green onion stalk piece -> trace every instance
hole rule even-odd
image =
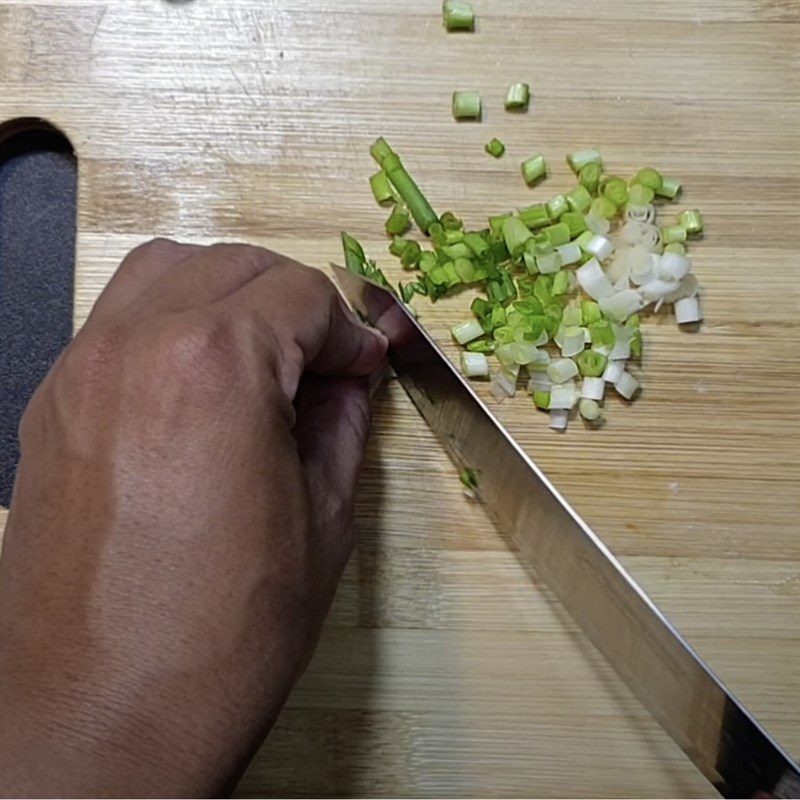
[[[583,214],[589,210],[592,202],[592,198],[585,186],[580,185],[566,195],[567,202],[572,211]]]
[[[569,229],[571,239],[587,231],[587,225],[583,214],[573,211],[568,211],[561,215],[561,222],[567,225]]]
[[[473,9],[471,4],[465,0],[444,0],[442,6],[443,22],[444,26],[448,32],[457,31],[473,31],[475,26],[474,14]]]
[[[475,339],[482,337],[485,333],[481,324],[477,319],[470,319],[456,325],[451,329],[451,333],[456,342],[463,345]]]
[[[533,238],[533,235],[528,227],[519,218],[508,216],[503,223],[503,234],[504,240],[510,254],[515,258],[521,256],[527,241]]]
[[[679,215],[679,224],[685,229],[688,234],[696,234],[703,231],[703,221],[699,210],[695,209],[690,210],[686,210]]]
[[[369,150],[380,166],[390,182],[407,206],[416,223],[424,233],[428,233],[431,225],[438,221],[438,217],[421,191],[404,167],[400,159],[383,138],[379,138],[373,144]]]
[[[660,173],[656,170],[650,167],[646,167],[639,170],[634,178],[631,182],[634,185],[640,185],[648,188],[655,192],[659,190],[663,183],[663,179]]]
[[[473,469],[465,468],[460,471],[459,478],[462,484],[467,488],[472,491],[476,490],[478,486],[478,471]]]
[[[402,235],[408,228],[410,220],[410,212],[403,206],[395,205],[390,215],[385,224],[386,232],[391,235]]]
[[[629,189],[627,203],[630,206],[644,206],[650,204],[653,200],[655,195],[653,189],[647,186],[640,184],[633,184]]]
[[[548,210],[545,204],[536,204],[519,210],[518,215],[520,220],[530,229],[535,229],[549,224],[551,221]]]
[[[485,151],[497,159],[498,159],[504,155],[506,149],[504,143],[496,138],[492,138],[485,146]]]
[[[595,162],[590,162],[581,169],[579,175],[579,183],[586,188],[591,195],[596,195],[602,173],[602,166]]]
[[[621,178],[612,177],[604,181],[601,188],[602,194],[619,208],[627,204],[628,200],[628,188],[625,182]]]
[[[559,219],[563,213],[567,211],[569,207],[566,199],[563,194],[559,194],[546,203],[548,212],[552,220]]]
[[[522,175],[526,183],[531,186],[537,182],[545,176],[547,171],[545,157],[541,154],[536,154],[521,164],[521,169]]]
[[[662,238],[664,244],[679,243],[685,242],[687,237],[687,229],[680,225],[661,228]]]
[[[615,204],[605,196],[601,195],[593,199],[592,204],[590,209],[590,213],[605,219],[611,220],[617,215],[618,210]]]
[[[682,189],[681,183],[677,179],[665,176],[662,176],[662,183],[660,187],[655,190],[656,194],[670,199],[675,199]]]
[[[607,361],[606,356],[601,353],[591,350],[585,350],[576,356],[577,365],[581,375],[585,377],[598,377],[602,375],[605,369]]]
[[[377,203],[382,205],[395,199],[395,194],[388,177],[381,169],[370,177],[370,186],[374,197]]]
[[[465,91],[454,91],[452,97],[452,113],[454,118],[458,120],[480,120],[482,108],[480,94],[476,91],[467,90]]]
[[[563,221],[543,228],[541,232],[546,236],[553,247],[557,247],[568,243],[571,238],[571,231],[569,225]]]
[[[576,175],[589,163],[596,163],[602,167],[602,158],[599,152],[594,149],[585,149],[569,154],[566,159],[570,167]]]
[[[537,408],[544,410],[549,410],[550,404],[550,392],[537,390],[533,394],[533,401]]]
[[[505,108],[508,110],[527,110],[530,99],[530,86],[526,83],[518,83],[509,87],[505,101]]]

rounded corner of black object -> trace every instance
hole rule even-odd
[[[8,121],[0,125],[0,505],[8,508],[19,455],[18,430],[20,418],[30,397],[72,335],[77,198],[77,162],[71,142],[57,127],[40,118],[27,117]]]

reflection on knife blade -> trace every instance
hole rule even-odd
[[[502,427],[447,358],[395,296],[361,276],[334,265],[335,276],[352,306],[390,339],[390,361],[407,393],[459,469],[481,474],[473,489],[498,528],[513,537],[522,557],[547,584],[625,683],[721,794],[727,797],[800,797],[800,770],[704,664],[596,535],[570,507],[535,464]]]

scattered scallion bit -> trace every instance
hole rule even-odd
[[[473,31],[475,26],[474,14],[473,9],[471,4],[465,0],[444,0],[442,5],[443,23],[447,31]]]
[[[596,163],[602,167],[602,159],[601,155],[597,150],[591,149],[585,149],[569,154],[566,160],[570,167],[576,175],[589,163]]]
[[[454,91],[452,97],[452,111],[453,117],[457,120],[479,120],[481,116],[482,106],[479,92],[470,90],[461,90],[459,91]]]
[[[386,232],[390,235],[400,236],[408,229],[410,222],[410,212],[403,206],[395,205],[392,210],[390,215],[387,219],[385,225]]]
[[[675,199],[682,189],[681,183],[677,179],[665,176],[662,176],[662,181],[661,186],[657,189],[655,191],[657,195],[671,199]]]
[[[382,204],[392,202],[395,198],[395,194],[388,177],[381,169],[370,177],[370,184],[373,195],[377,203]]]
[[[506,149],[504,143],[496,138],[492,138],[485,146],[485,151],[496,159],[502,157]]]
[[[679,215],[679,224],[685,229],[688,234],[696,234],[703,231],[703,221],[699,210],[695,209],[690,210],[686,210]]]
[[[468,489],[472,491],[476,490],[478,486],[478,471],[470,468],[465,468],[460,471],[459,477],[462,484]]]
[[[526,183],[531,186],[540,180],[545,177],[547,171],[545,157],[541,154],[537,154],[524,161],[521,165],[521,169],[522,175]]]
[[[507,110],[527,110],[530,100],[530,86],[526,83],[519,83],[511,85],[508,89],[504,105]]]

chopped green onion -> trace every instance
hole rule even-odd
[[[702,320],[702,313],[699,302],[697,297],[689,297],[676,300],[673,307],[676,319],[678,325],[695,323]]]
[[[573,238],[586,231],[587,227],[583,214],[573,211],[569,211],[562,214],[560,221],[569,227],[570,237]]]
[[[680,242],[671,242],[666,244],[664,248],[664,253],[672,253],[680,255],[684,255],[686,251],[685,245]]]
[[[431,225],[437,222],[438,218],[429,203],[403,165],[400,159],[383,139],[379,138],[372,145],[371,152],[410,211],[416,223],[424,233],[428,233]]]
[[[464,234],[463,242],[475,255],[479,257],[488,250],[490,246],[482,234],[475,232],[468,232]]]
[[[496,239],[503,239],[503,227],[505,220],[511,217],[510,213],[501,215],[491,216],[488,220],[492,236]]]
[[[514,257],[518,257],[522,252],[527,241],[533,238],[533,234],[520,218],[508,216],[503,223],[503,237],[509,252]]]
[[[663,183],[663,179],[660,173],[656,170],[650,167],[646,167],[639,170],[631,183],[635,185],[640,185],[648,188],[655,192],[659,190]]]
[[[600,407],[596,401],[591,399],[581,399],[579,402],[579,413],[584,419],[590,422],[598,422],[601,418],[601,411]]]
[[[602,194],[619,208],[625,205],[628,201],[628,188],[625,182],[621,178],[612,177],[604,181],[601,188]]]
[[[578,375],[579,371],[578,367],[575,362],[570,358],[560,358],[550,363],[546,371],[553,383],[557,384],[561,384],[565,383]]]
[[[573,243],[579,246],[582,251],[584,251],[587,244],[592,241],[595,235],[592,230],[585,230],[574,239]],[[587,254],[587,258],[592,257]]]
[[[385,224],[386,232],[391,235],[402,235],[408,228],[410,221],[410,215],[408,210],[403,206],[395,205],[390,215]]]
[[[484,150],[495,158],[500,158],[505,152],[505,146],[503,142],[496,138],[492,138],[485,146]]]
[[[606,381],[601,377],[585,376],[581,386],[581,398],[599,401],[604,397]]]
[[[478,352],[474,352],[462,351],[460,356],[462,373],[467,377],[487,377],[489,374],[489,365],[485,354]]]
[[[470,259],[465,257],[457,257],[453,263],[453,268],[461,281],[466,284],[472,283],[475,279],[476,275],[476,268]]]
[[[608,359],[602,354],[592,350],[585,350],[576,357],[577,364],[581,375],[585,377],[598,377],[603,374]]]
[[[571,231],[568,224],[564,222],[560,222],[543,228],[542,233],[547,237],[551,244],[555,247],[569,243],[571,236]]]
[[[468,119],[479,120],[481,116],[481,101],[480,94],[476,91],[454,91],[452,97],[452,113],[455,119],[460,120]]]
[[[466,346],[467,350],[471,352],[489,354],[494,352],[496,346],[494,341],[485,339],[470,341]]]
[[[592,198],[585,186],[580,185],[566,195],[567,202],[572,211],[583,214],[591,207]]]
[[[526,183],[530,186],[537,182],[546,175],[546,163],[543,154],[536,154],[521,164],[521,172]]]
[[[683,211],[679,217],[679,224],[690,234],[694,234],[702,232],[703,228],[703,221],[699,210],[695,209]]]
[[[401,281],[398,285],[400,291],[400,295],[404,303],[408,304],[412,298],[416,291],[414,283],[403,284]]]
[[[417,241],[408,241],[400,256],[402,266],[406,268],[413,268],[417,266],[421,257],[421,247]]]
[[[598,346],[604,346],[613,347],[615,343],[615,338],[613,330],[610,323],[606,320],[602,320],[589,324],[588,328],[592,344]]]
[[[654,192],[652,188],[641,184],[633,184],[628,191],[628,198],[627,202],[629,206],[645,206],[651,203],[654,198]]]
[[[345,265],[348,271],[358,274],[364,275],[364,266],[366,259],[363,249],[358,241],[353,237],[343,231],[342,230],[341,235],[345,259]]]
[[[579,183],[586,188],[591,195],[596,194],[600,181],[602,172],[602,166],[596,162],[590,162],[581,169],[579,175]]]
[[[447,31],[474,31],[474,12],[471,4],[465,0],[444,0],[442,7],[443,13],[443,24]]]
[[[519,218],[528,228],[533,229],[541,227],[550,223],[550,218],[549,213],[545,204],[537,204],[519,210],[518,214]]]
[[[575,241],[555,247],[561,259],[562,266],[568,266],[579,262],[582,257],[582,252],[580,247]]]
[[[594,257],[579,268],[575,273],[579,283],[585,292],[595,300],[611,296],[615,291],[613,286],[603,271],[598,261]]]
[[[590,325],[599,321],[603,318],[598,303],[593,301],[582,301],[581,304],[582,324],[586,325]]]
[[[564,212],[567,211],[569,207],[566,199],[563,194],[559,194],[546,203],[549,216],[554,220],[559,219]]]
[[[468,245],[462,241],[444,247],[440,250],[451,259],[462,258],[472,258],[474,254]]]
[[[661,233],[664,244],[669,244],[677,242],[685,242],[687,237],[687,229],[679,225],[668,227],[661,229]]]
[[[399,257],[401,257],[407,246],[409,245],[410,241],[401,237],[395,236],[389,246],[389,250],[392,255]]]
[[[616,391],[627,400],[631,400],[640,388],[639,382],[631,374],[626,371],[624,371],[621,376],[614,384]]]
[[[557,296],[563,295],[569,290],[569,281],[570,273],[561,269],[560,271],[556,272],[553,279],[552,293],[554,297]],[[560,257],[558,253],[554,253],[555,258],[556,258],[560,264]]]
[[[543,391],[537,390],[533,392],[533,401],[537,408],[544,410],[549,410],[550,406],[550,391]]]
[[[370,178],[370,184],[373,195],[378,204],[383,204],[393,200],[396,197],[393,189],[386,174],[382,170],[373,174]]]
[[[662,176],[662,183],[660,187],[655,190],[656,194],[671,199],[675,199],[682,189],[681,183],[677,179],[664,176]]]
[[[618,210],[615,204],[605,196],[601,195],[593,199],[589,214],[591,214],[610,220],[617,216]]]
[[[602,158],[599,152],[593,149],[584,149],[586,150],[577,151],[567,156],[567,162],[576,175],[588,164],[593,163],[600,165],[602,168]]]
[[[505,108],[508,110],[527,110],[530,99],[530,86],[526,83],[518,83],[509,87],[505,101]]]
[[[436,253],[430,251],[426,251],[421,254],[420,260],[418,264],[419,268],[422,272],[427,273],[438,264]]]
[[[478,471],[473,469],[465,468],[460,471],[459,478],[462,484],[468,489],[472,491],[476,491],[478,484]]]
[[[452,230],[459,230],[463,229],[463,221],[451,212],[448,211],[443,213],[440,218],[439,221],[445,231]]]

